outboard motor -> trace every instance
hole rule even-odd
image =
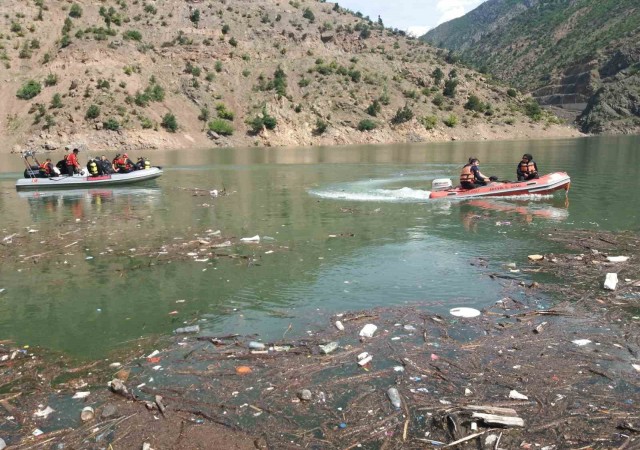
[[[436,179],[432,181],[432,191],[441,191],[446,190],[452,188],[452,183],[451,179],[447,179],[441,178],[443,179]]]

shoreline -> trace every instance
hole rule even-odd
[[[427,130],[415,121],[393,129],[375,130],[368,132],[356,132],[348,128],[333,129],[322,136],[316,137],[302,133],[264,131],[256,136],[232,136],[228,138],[210,139],[203,133],[184,131],[169,133],[162,131],[151,132],[129,131],[71,134],[43,134],[22,139],[16,136],[3,136],[10,153],[16,153],[25,149],[41,151],[63,150],[65,145],[76,145],[96,152],[157,150],[158,151],[177,150],[189,148],[202,149],[238,147],[303,147],[365,145],[386,145],[408,143],[435,143],[455,141],[466,142],[555,139],[589,137],[574,128],[564,125],[548,125],[541,123],[526,123],[514,125],[476,125],[468,128],[462,127],[447,129]]]
[[[63,358],[54,357],[56,370],[42,370],[48,365],[36,351],[13,348],[4,353],[13,364],[2,363],[5,372],[23,373],[0,398],[6,416],[10,413],[23,430],[0,431],[0,437],[16,448],[62,444],[98,448],[117,443],[120,448],[141,448],[146,441],[153,448],[197,448],[215,443],[233,443],[235,448],[288,448],[300,443],[328,449],[387,444],[404,448],[432,448],[459,441],[462,448],[534,447],[561,448],[594,445],[599,448],[628,447],[637,441],[636,403],[640,402],[638,316],[633,316],[640,286],[640,271],[633,260],[615,263],[607,260],[611,255],[633,255],[640,241],[636,234],[546,230],[569,250],[518,264],[519,271],[561,275],[556,284],[522,283],[509,276],[509,267],[502,273],[486,273],[503,287],[505,294],[476,318],[464,319],[430,313],[428,304],[347,312],[340,316],[319,318],[309,333],[286,330],[281,341],[268,343],[263,351],[249,341],[260,341],[258,336],[213,336],[180,334],[157,341],[166,345],[154,352],[132,349],[120,367],[109,367],[110,361],[97,361],[78,367],[65,367]],[[74,425],[54,430],[56,411],[45,418],[34,417],[55,396],[62,403],[65,420]],[[602,289],[605,273],[618,272],[621,284],[613,292]],[[396,387],[401,397],[401,409],[394,409],[387,396],[388,387]],[[83,406],[93,406],[96,416],[83,424],[79,417]],[[359,337],[359,332],[368,322],[378,327],[372,338]],[[127,392],[105,386],[117,378],[127,387]],[[365,351],[373,358],[369,364],[359,365],[357,356]],[[337,341],[339,348],[325,353],[319,345]],[[83,400],[68,400],[77,391],[91,392]],[[547,295],[563,299],[549,306]],[[33,426],[46,432],[33,437]],[[344,332],[332,325],[340,319]]]

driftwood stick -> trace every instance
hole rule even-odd
[[[470,435],[467,436],[457,440],[441,448],[448,448],[473,439],[486,433],[491,430],[486,430],[481,432],[480,432]]]
[[[524,420],[518,417],[504,416],[500,416],[491,414],[477,413],[473,413],[471,418],[478,418],[489,424],[494,424],[510,426],[524,427]]]

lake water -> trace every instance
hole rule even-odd
[[[22,345],[40,345],[84,358],[104,357],[112,349],[142,336],[166,334],[187,322],[197,321],[207,334],[260,333],[266,339],[278,339],[291,324],[294,333],[303,333],[328,313],[418,302],[443,315],[454,306],[486,307],[503,297],[501,284],[487,277],[487,270],[505,272],[504,263],[527,264],[527,254],[553,251],[556,247],[544,238],[554,227],[639,231],[640,137],[600,137],[587,139],[306,148],[213,149],[146,154],[166,171],[156,182],[146,186],[36,195],[15,192],[14,184],[22,169],[17,155],[0,155],[0,239],[19,232],[19,244],[22,257],[3,261],[0,276],[0,339],[11,339]],[[532,153],[542,172],[567,171],[572,179],[571,191],[541,198],[428,201],[431,180],[446,177],[456,180],[462,163],[471,155],[480,158],[482,172],[512,180],[521,154]],[[148,258],[108,251],[120,247],[134,254],[140,244],[159,246],[203,234],[219,229],[223,236],[235,237],[233,251],[251,259],[222,259],[209,262],[176,261],[151,266]],[[37,263],[19,260],[47,251],[47,241],[67,239],[70,247]],[[235,244],[241,237],[261,236],[260,244]],[[206,191],[224,189],[229,195],[213,198]],[[488,261],[488,269],[472,263],[480,256]],[[194,195],[194,188],[204,189],[205,195]],[[526,280],[532,275],[514,274]]]

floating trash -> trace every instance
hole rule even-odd
[[[473,308],[465,307],[458,307],[450,310],[450,314],[451,314],[457,317],[470,318],[476,317],[480,315],[482,313],[478,310]]]

